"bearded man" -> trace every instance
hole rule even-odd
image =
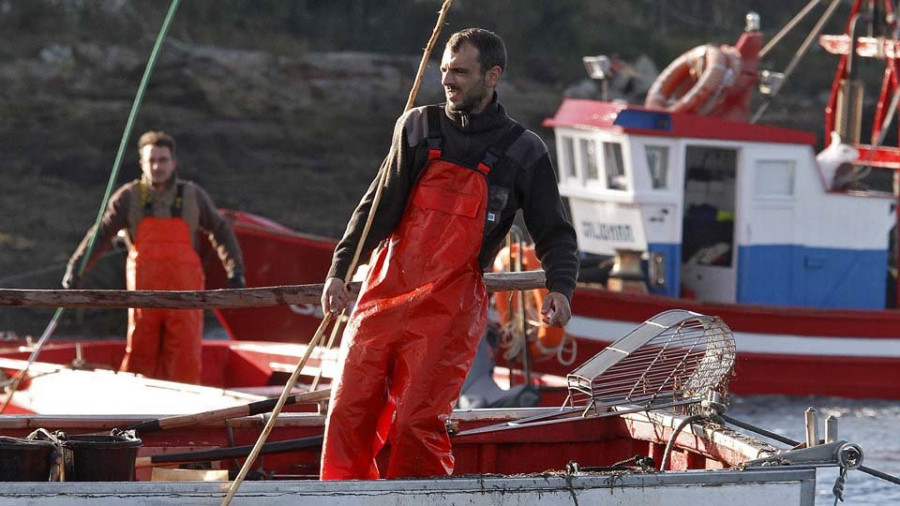
[[[332,387],[321,465],[321,479],[366,479],[450,475],[455,464],[445,426],[485,327],[488,300],[481,277],[502,245],[519,208],[536,245],[536,252],[546,273],[548,293],[542,312],[545,323],[556,326],[567,324],[577,272],[576,237],[559,197],[554,170],[543,140],[511,119],[500,104],[495,90],[506,67],[506,49],[499,36],[484,29],[467,29],[452,35],[445,47],[440,70],[447,103],[412,109],[397,121],[387,164],[383,194],[361,254],[367,255],[378,246],[341,345],[342,373]],[[323,309],[337,314],[351,301],[343,282],[373,203],[378,177],[357,207],[336,250],[322,297]],[[388,440],[392,450],[386,470],[379,470],[374,458]]]

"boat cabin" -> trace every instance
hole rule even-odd
[[[765,304],[831,308],[884,308],[887,277],[889,231],[894,222],[891,194],[874,192],[834,191],[816,160],[814,135],[806,132],[706,116],[649,110],[639,106],[590,100],[565,99],[554,117],[543,123],[555,130],[560,194],[568,200],[581,251],[587,258],[618,259],[640,256],[642,277],[649,292],[673,297],[688,296],[707,302]]]

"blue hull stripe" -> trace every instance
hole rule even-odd
[[[856,250],[813,248],[787,245],[767,245],[763,246],[743,246],[739,247],[737,301],[741,303],[768,304],[810,307],[876,309],[884,308],[887,277],[887,252],[883,250]]]

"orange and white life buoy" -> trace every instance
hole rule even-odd
[[[707,44],[696,47],[680,56],[667,67],[656,79],[648,92],[645,104],[646,108],[678,112],[685,112],[701,114],[707,114],[717,106],[728,87],[732,86],[740,73],[741,59],[739,52],[733,47]]]
[[[531,356],[538,360],[557,355],[560,348],[565,345],[566,337],[564,329],[545,325],[541,321],[540,311],[547,293],[547,289],[534,289],[521,292],[521,296],[516,292],[498,292],[494,294],[494,302],[501,334],[501,348],[521,350],[515,343],[516,337],[525,334]],[[509,247],[504,247],[498,254],[494,263],[494,272],[507,272],[511,270],[510,266],[518,264],[518,245],[514,244]],[[522,270],[536,270],[541,267],[532,245],[522,247],[523,252],[521,264]],[[524,308],[524,315],[520,309],[520,299]]]

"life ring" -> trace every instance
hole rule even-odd
[[[524,308],[524,320],[523,325],[531,357],[538,360],[557,355],[559,350],[566,342],[565,329],[548,326],[541,321],[540,311],[548,291],[544,289],[533,289],[521,292]],[[520,351],[519,345],[514,345],[517,324],[516,319],[520,316],[519,305],[520,298],[517,292],[496,292],[493,297],[501,334],[501,347],[509,351],[510,347]],[[498,254],[494,263],[494,272],[510,272],[510,261],[515,265],[517,261],[518,245],[514,244],[509,247],[504,247]],[[535,253],[533,245],[523,246],[522,270],[536,270],[540,268],[540,263]]]
[[[667,67],[663,71],[654,82],[648,92],[645,102],[646,108],[676,112],[688,112],[708,115],[719,103],[725,90],[734,84],[740,72],[741,59],[738,51],[733,47],[707,44],[696,47],[680,56]]]

